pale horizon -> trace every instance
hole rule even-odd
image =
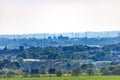
[[[120,31],[120,7],[120,1],[118,0],[68,0],[70,1],[66,0],[0,0],[0,34],[25,34],[44,33],[60,33],[79,32],[93,32],[112,31]]]

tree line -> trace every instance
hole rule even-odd
[[[120,67],[118,65],[120,64],[119,60],[120,60],[119,56],[120,48],[120,43],[116,44],[106,45],[100,47],[96,46],[82,45],[62,46],[54,47],[38,47],[32,46],[28,48],[24,48],[24,46],[19,46],[19,49],[10,49],[5,46],[5,48],[1,50],[0,51],[0,72],[1,76],[5,75],[10,76],[10,74],[15,75],[24,75],[24,76],[28,75],[29,78],[30,74],[32,76],[37,76],[43,74],[54,74],[57,76],[61,76],[64,74],[69,74],[72,76],[77,76],[86,74],[87,75],[119,75],[119,69]],[[111,61],[111,63],[104,62],[98,63],[93,63],[98,61]],[[33,61],[25,61],[25,59],[33,59]],[[112,68],[111,66],[112,64]]]

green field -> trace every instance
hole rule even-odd
[[[0,78],[0,80],[120,80],[120,76],[80,76],[78,77],[47,77],[33,78]]]

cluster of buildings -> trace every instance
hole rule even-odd
[[[70,37],[61,35],[57,37],[55,36],[54,35],[53,39],[70,39],[68,38]],[[48,39],[52,39],[51,35],[50,37],[49,35]]]

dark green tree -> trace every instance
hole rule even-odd
[[[48,70],[49,75],[50,74],[55,74],[56,70],[57,69],[51,68]]]
[[[60,70],[56,70],[56,75],[57,77],[61,77],[63,74],[62,70],[58,69]]]
[[[37,69],[31,69],[31,74],[39,74],[39,70]]]
[[[120,75],[120,68],[115,68],[112,72],[113,75]]]
[[[90,76],[95,75],[95,71],[91,68],[90,68],[88,69],[87,69],[86,73]]]
[[[106,67],[102,69],[101,70],[102,75],[110,75],[111,74],[110,70]]]
[[[73,69],[71,75],[74,76],[78,76],[82,74],[82,70],[79,68],[75,68],[77,69]]]

